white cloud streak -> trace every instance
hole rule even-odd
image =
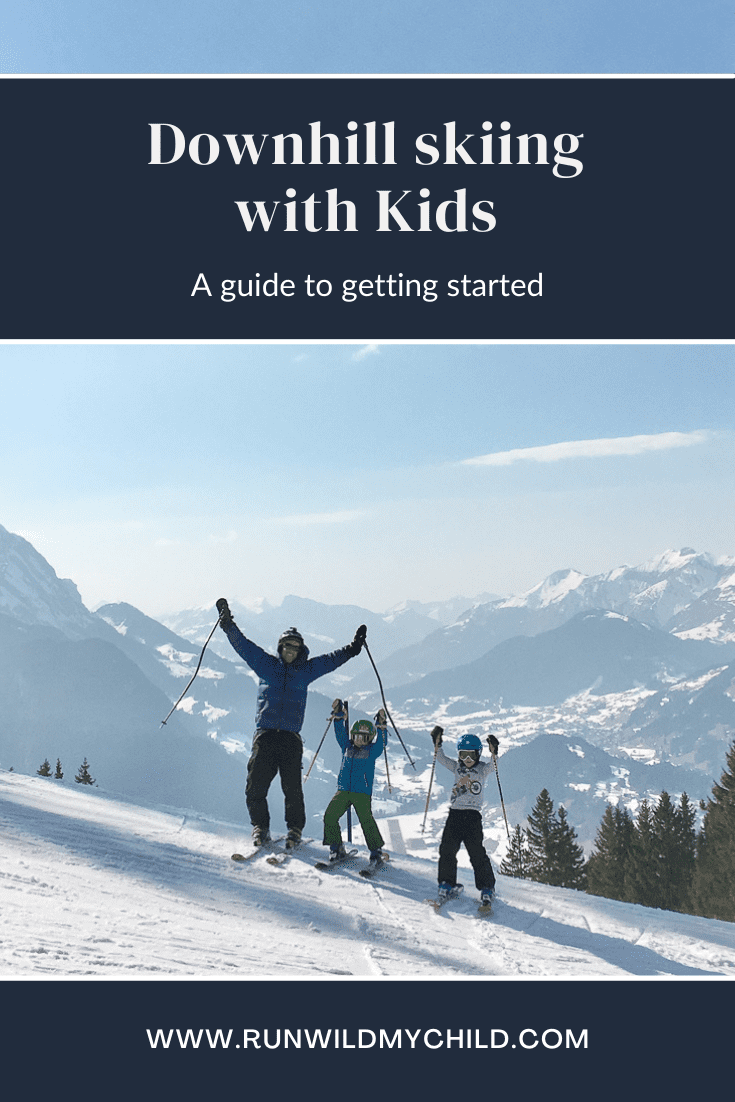
[[[552,463],[568,459],[587,458],[602,458],[622,456],[632,456],[696,445],[706,442],[711,436],[708,432],[699,430],[686,433],[672,432],[649,435],[572,441],[486,454],[460,461],[462,465],[489,466],[508,466],[518,462]]]
[[[370,355],[378,354],[380,350],[378,343],[370,343],[360,348],[351,358],[355,361],[359,361]]]
[[[350,510],[331,513],[320,513],[304,514],[270,518],[270,523],[288,526],[295,526],[300,527],[317,525],[350,523],[365,516],[364,510]]]

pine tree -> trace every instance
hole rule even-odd
[[[534,807],[528,817],[528,825],[526,833],[528,852],[528,865],[526,878],[543,883],[552,883],[553,867],[554,863],[553,848],[556,824],[553,801],[545,787],[538,796]]]
[[[89,772],[89,768],[86,756],[83,762],[74,778],[76,783],[91,785],[95,783]]]
[[[676,910],[686,913],[693,913],[693,888],[696,859],[696,811],[686,793],[682,793],[676,815],[678,842],[677,851],[678,855],[675,873],[675,884],[677,900]]]
[[[527,874],[528,856],[525,831],[517,823],[511,836],[509,848],[498,871],[503,875],[518,878],[524,878]]]
[[[37,775],[45,777],[51,776],[51,768],[48,759],[45,759],[42,765],[37,771]]]
[[[652,862],[653,840],[652,812],[648,802],[645,798],[641,804],[634,829],[629,859],[624,875],[625,900],[647,906],[655,906],[655,893],[651,884],[650,870]]]
[[[587,864],[588,891],[593,894],[623,901],[627,899],[625,884],[625,875],[630,859],[634,833],[634,822],[628,810],[620,805],[608,805],[604,814],[595,839],[595,848]]]
[[[59,758],[57,758],[56,769],[54,775],[54,779],[63,779],[64,774],[61,767],[61,763]]]
[[[677,868],[679,857],[679,831],[676,810],[667,791],[662,791],[661,795],[652,815],[653,844],[649,874],[653,893],[653,901],[648,905],[667,910],[678,910]]]
[[[561,803],[557,813],[557,819],[553,841],[553,850],[554,866],[553,879],[548,882],[560,886],[579,890],[583,890],[586,885],[586,878],[585,859],[583,847],[578,844],[576,832],[568,823],[566,809]]]
[[[668,793],[663,790],[654,809],[644,799],[635,827],[629,861],[624,875],[625,897],[628,901],[655,908],[685,912],[690,908],[695,854],[695,811],[686,794],[682,794],[679,806],[673,803]]]
[[[711,799],[707,802],[702,829],[697,840],[697,850],[693,889],[693,894],[697,912],[708,917],[735,922],[735,741],[726,755],[726,770],[722,773],[719,784],[713,786]]]

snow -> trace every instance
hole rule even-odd
[[[422,901],[436,889],[435,849],[410,836],[416,824],[406,824],[407,850],[424,849],[423,853],[395,852],[389,866],[373,881],[362,880],[355,869],[321,873],[312,864],[325,853],[322,845],[308,844],[282,868],[271,868],[261,856],[246,865],[231,862],[230,853],[245,846],[248,833],[242,825],[207,819],[182,809],[133,805],[101,789],[0,771],[0,974],[4,978],[194,978],[477,977],[530,978],[735,977],[735,924],[645,908],[499,876],[494,918],[478,918],[472,877],[462,868],[465,894],[438,915]],[[434,827],[444,816],[432,811]],[[396,827],[385,836],[400,837]]]

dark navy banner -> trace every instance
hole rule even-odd
[[[728,79],[277,78],[3,79],[0,84],[4,130],[2,339],[726,339],[733,338],[732,81]]]
[[[222,1094],[245,1098],[309,1098],[334,1094],[358,1102],[389,1094],[396,1098],[481,1097],[528,1097],[537,1091],[574,1097],[665,1096],[724,1085],[720,1066],[731,1034],[730,984],[704,981],[591,982],[460,980],[444,982],[156,981],[5,983],[5,1083],[30,1083],[48,1075],[74,1083],[81,1098],[92,1090],[108,1099],[159,1098],[203,1099]]]

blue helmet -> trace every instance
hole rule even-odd
[[[482,752],[482,743],[479,737],[473,734],[465,734],[459,739],[457,746],[458,751],[476,751],[479,757]]]

